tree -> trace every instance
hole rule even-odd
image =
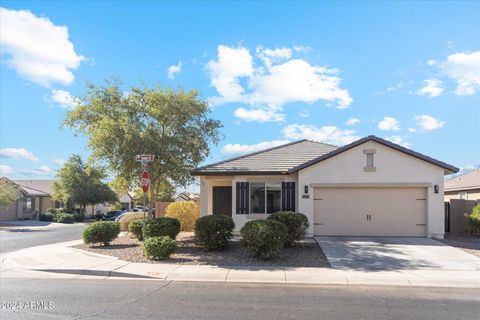
[[[73,154],[58,172],[60,181],[54,183],[52,195],[53,200],[80,205],[82,212],[85,212],[86,205],[93,205],[98,203],[118,201],[117,195],[107,184],[101,181],[107,177],[101,168],[90,165],[84,164],[80,156]]]
[[[123,89],[123,84],[118,80],[113,79],[106,82],[106,86],[97,86],[93,84],[87,84],[87,91],[84,97],[79,98],[79,102],[67,115],[64,125],[73,129],[75,133],[84,133],[88,138],[88,146],[92,151],[91,160],[105,162],[113,175],[121,177],[130,183],[130,191],[139,186],[142,169],[139,163],[135,162],[135,154],[152,154],[156,156],[155,161],[148,166],[151,178],[150,199],[150,208],[154,208],[154,204],[165,185],[160,181],[168,181],[172,184],[184,186],[194,180],[190,173],[209,153],[211,144],[217,144],[220,139],[219,129],[221,125],[219,121],[211,119],[208,104],[200,99],[197,91],[193,90],[188,92],[181,90],[163,89],[159,86],[151,88],[145,86],[132,88],[128,91]]]
[[[6,208],[8,207],[15,202],[18,197],[17,196],[17,191],[10,181],[5,178],[1,178],[0,181],[0,208]]]

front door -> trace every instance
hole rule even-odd
[[[232,217],[232,187],[226,187],[222,186],[220,187],[213,187],[213,214],[223,214]]]

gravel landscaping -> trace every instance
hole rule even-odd
[[[271,266],[294,267],[331,267],[323,252],[316,242],[308,239],[298,244],[292,248],[285,248],[280,256],[274,259],[266,261],[256,259],[249,257],[247,252],[240,244],[238,240],[232,241],[229,250],[218,252],[209,252],[194,242],[194,236],[192,232],[181,232],[177,238],[177,251],[169,259],[158,261],[152,261],[143,257],[142,242],[128,235],[118,238],[108,246],[91,246],[83,244],[75,246],[76,248],[96,253],[113,256],[126,261],[135,262],[164,263],[198,265],[237,266]]]
[[[444,239],[440,241],[454,247],[458,248],[478,257],[480,257],[480,236],[464,235],[452,235],[446,234]]]

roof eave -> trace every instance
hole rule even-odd
[[[219,171],[215,172],[211,171],[194,171],[193,170],[192,175],[197,176],[219,176],[240,175],[286,175],[291,174],[287,171]]]

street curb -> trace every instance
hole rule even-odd
[[[113,270],[103,270],[81,269],[29,269],[32,271],[36,271],[52,273],[72,274],[76,274],[84,276],[112,277],[127,278],[141,279],[158,280],[165,280],[166,278],[155,277],[147,276],[136,274],[120,272]]]

